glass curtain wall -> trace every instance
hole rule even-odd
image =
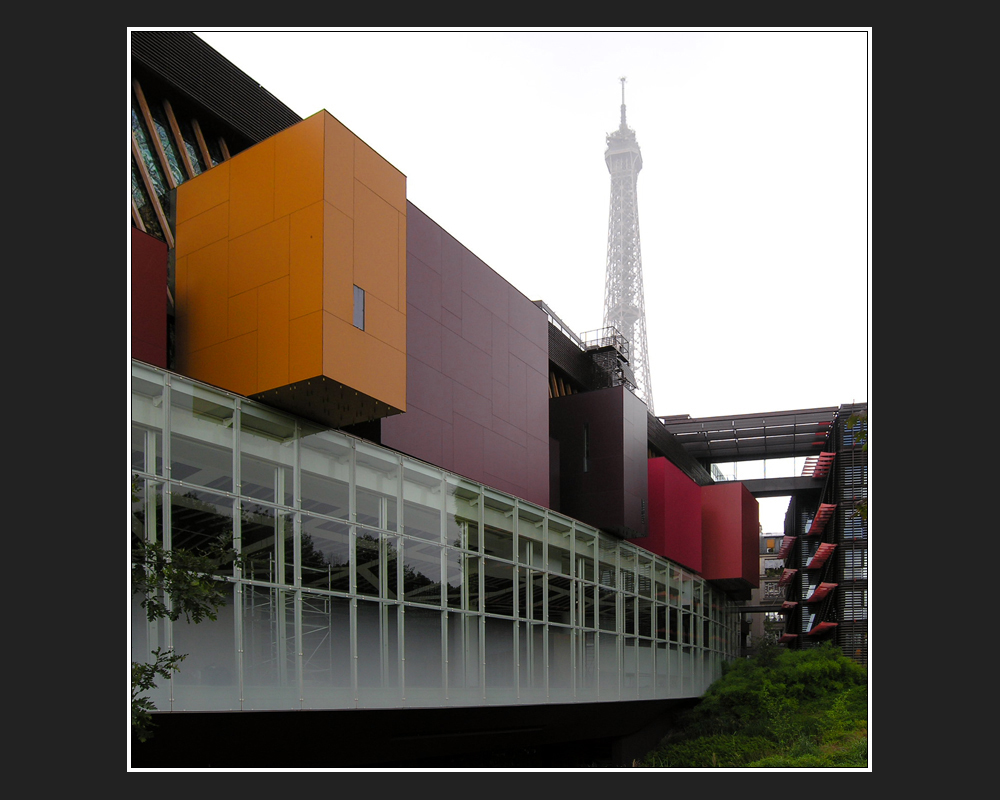
[[[132,536],[193,552],[230,540],[243,559],[211,576],[226,583],[230,601],[215,620],[194,624],[147,619],[133,596],[132,658],[143,661],[157,645],[188,654],[178,673],[151,696],[159,710],[263,710],[585,702],[698,696],[721,673],[722,663],[735,655],[737,614],[711,586],[683,568],[574,520],[337,431],[325,430],[248,400],[133,361],[132,382]]]

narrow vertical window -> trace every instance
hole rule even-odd
[[[353,320],[354,326],[361,330],[365,330],[365,291],[355,284],[354,289]]]

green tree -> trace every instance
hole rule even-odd
[[[196,624],[206,620],[216,621],[218,610],[228,602],[227,583],[212,576],[221,569],[240,560],[228,537],[218,540],[203,551],[197,553],[182,549],[168,550],[158,543],[133,536],[131,577],[132,593],[141,597],[140,604],[150,622],[160,619],[178,620],[183,616],[187,622]],[[187,655],[158,647],[151,651],[152,662],[131,662],[131,725],[138,739],[143,742],[152,735],[152,711],[157,709],[147,693],[155,688],[157,679],[169,679]]]

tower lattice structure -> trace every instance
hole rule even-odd
[[[636,392],[645,402],[649,410],[653,413],[653,399],[648,357],[637,195],[637,177],[642,165],[641,153],[634,131],[627,127],[624,91],[625,78],[621,78],[622,94],[620,127],[606,137],[607,145],[605,160],[611,177],[604,315],[604,327],[615,327],[630,344],[630,363],[636,384]]]

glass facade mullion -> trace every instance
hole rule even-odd
[[[348,622],[350,654],[349,666],[350,672],[350,688],[354,707],[359,704],[360,698],[359,673],[359,653],[357,611],[357,598],[352,598],[349,602],[349,618]]]
[[[134,361],[132,397],[133,532],[172,547],[198,547],[231,535],[247,566],[241,570],[223,569],[216,577],[229,583],[233,600],[216,621],[196,626],[163,620],[148,624],[135,602],[133,642],[137,654],[158,642],[191,654],[155,701],[162,710],[290,709],[583,701],[693,696],[704,689],[736,647],[738,618],[725,599],[695,574],[576,521],[337,431],[323,430],[252,401]]]
[[[163,467],[166,477],[162,501],[162,511],[163,529],[161,545],[166,550],[171,550],[173,546],[172,527],[172,482],[173,472],[172,468],[171,427],[172,414],[170,412],[172,405],[171,395],[172,391],[171,379],[167,376],[164,382],[162,400],[164,416],[163,439]],[[161,634],[164,648],[174,650],[173,625],[169,619],[162,619],[163,630]],[[175,710],[175,673],[163,682],[169,694],[169,711]],[[169,610],[171,604],[168,597],[165,604]]]

